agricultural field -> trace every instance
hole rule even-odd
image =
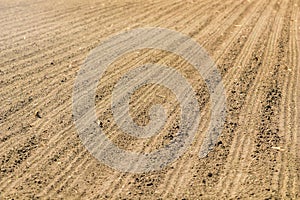
[[[300,199],[300,11],[300,0],[190,0],[186,1],[170,0],[110,0],[59,0],[55,1],[35,0],[0,0],[0,190],[0,199]],[[74,90],[79,72],[91,52],[109,38],[120,33],[141,28],[147,29],[151,27],[175,31],[196,41],[208,54],[218,70],[226,96],[226,117],[221,131],[207,155],[198,157],[203,144],[207,144],[206,133],[212,118],[210,93],[205,80],[190,63],[181,56],[164,50],[148,48],[131,51],[117,58],[106,68],[98,82],[94,98],[98,125],[109,140],[124,151],[141,154],[154,152],[173,142],[180,127],[181,106],[175,94],[169,89],[157,84],[146,84],[136,89],[129,98],[129,114],[133,122],[142,127],[151,124],[151,108],[159,103],[166,109],[167,119],[161,132],[150,137],[138,138],[124,132],[116,123],[111,102],[116,86],[123,77],[139,66],[149,63],[169,66],[181,74],[194,90],[200,117],[193,140],[184,153],[172,162],[158,170],[137,173],[118,170],[102,162],[87,149],[74,122]],[[139,77],[146,79],[150,68]],[[161,38],[158,43],[163,43],[168,38]],[[114,56],[114,51],[106,51]],[[108,158],[114,154],[107,153]]]

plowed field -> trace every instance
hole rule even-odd
[[[45,1],[41,0],[0,0],[0,199],[195,199],[300,199],[300,0],[236,0],[144,1],[124,0],[126,1],[73,0]],[[150,152],[160,148],[172,140],[177,129],[179,106],[175,96],[168,89],[155,85],[147,85],[137,90],[132,96],[130,102],[130,113],[134,121],[140,125],[147,125],[149,121],[149,108],[155,104],[162,104],[168,108],[168,122],[162,134],[145,139],[138,139],[121,132],[114,122],[110,107],[113,87],[130,69],[145,63],[153,63],[164,64],[175,68],[184,75],[194,88],[201,112],[201,118],[197,132],[189,149],[177,160],[161,170],[147,173],[124,173],[105,165],[92,156],[82,143],[77,133],[72,114],[72,101],[74,85],[78,72],[90,51],[111,36],[123,31],[145,27],[159,27],[174,30],[194,39],[207,51],[221,74],[226,94],[227,114],[224,128],[213,150],[204,158],[197,157],[210,119],[210,104],[209,95],[204,81],[184,59],[171,53],[158,50],[147,49],[126,54],[110,65],[99,82],[95,99],[99,122],[108,138],[121,148],[135,152]]]

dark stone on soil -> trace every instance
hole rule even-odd
[[[36,113],[36,117],[41,118],[42,118],[41,114],[38,110]]]

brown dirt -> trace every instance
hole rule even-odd
[[[70,198],[99,199],[247,199],[300,199],[300,90],[297,86],[300,82],[300,0],[243,0],[211,1],[207,0],[195,1],[134,1],[66,0],[62,1],[20,0],[0,0],[0,149],[0,199]],[[215,61],[222,75],[227,95],[227,115],[225,127],[213,151],[205,159],[199,159],[198,154],[210,116],[209,95],[201,76],[195,75],[195,69],[178,56],[163,51],[145,50],[124,55],[110,66],[99,83],[96,98],[97,113],[105,132],[111,140],[122,148],[138,152],[150,152],[167,144],[177,130],[178,106],[175,96],[167,89],[152,85],[141,88],[135,92],[131,99],[130,112],[135,121],[141,125],[149,123],[148,108],[155,103],[163,104],[170,109],[167,127],[164,132],[147,140],[133,138],[121,133],[114,123],[110,107],[111,92],[115,83],[130,69],[143,63],[163,63],[177,68],[193,86],[203,115],[196,138],[189,150],[178,160],[161,171],[142,174],[121,173],[102,164],[86,150],[78,136],[72,118],[72,92],[77,73],[90,50],[111,35],[119,32],[139,27],[160,27],[176,30],[192,37],[204,47]]]

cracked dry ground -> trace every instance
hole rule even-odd
[[[300,0],[246,0],[154,1],[140,1],[60,0],[56,1],[34,0],[0,0],[0,161],[0,199],[185,199],[300,199],[300,106],[299,102],[300,92],[299,86],[300,82]],[[99,162],[86,149],[79,138],[72,119],[72,92],[77,73],[89,52],[108,37],[121,31],[133,29],[139,27],[160,27],[175,30],[191,37],[204,47],[215,62],[222,76],[227,98],[227,116],[224,128],[213,151],[205,158],[199,160],[198,155],[210,117],[209,94],[202,78],[184,59],[171,53],[147,49],[126,54],[114,62],[108,69],[99,83],[95,97],[98,117],[105,133],[115,144],[128,151],[149,152],[162,147],[171,140],[178,129],[178,120],[179,106],[175,96],[165,88],[157,85],[148,85],[139,89],[132,95],[130,105],[130,114],[138,125],[146,125],[149,121],[149,108],[155,103],[159,103],[169,108],[169,120],[163,132],[148,139],[137,139],[121,132],[114,122],[110,107],[111,94],[115,83],[130,69],[147,62],[164,64],[178,69],[193,87],[201,109],[201,118],[195,139],[184,155],[161,171],[141,174],[121,173]]]

